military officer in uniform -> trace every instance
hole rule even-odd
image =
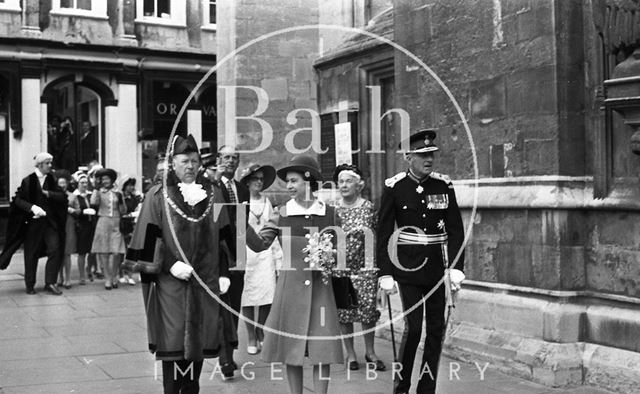
[[[411,135],[408,141],[403,141],[399,146],[405,150],[405,157],[410,169],[386,180],[381,200],[378,221],[377,261],[380,269],[380,287],[388,293],[394,292],[397,285],[405,314],[405,328],[397,361],[401,363],[402,369],[394,374],[394,393],[409,393],[413,365],[423,326],[423,305],[408,313],[406,312],[419,302],[443,279],[447,260],[452,264],[463,244],[464,236],[463,223],[457,203],[453,186],[449,177],[433,171],[434,153],[439,148],[433,143],[437,133],[429,128]],[[445,327],[445,288],[441,285],[423,302],[426,309],[426,337],[416,393],[435,393],[438,364]],[[454,268],[463,271],[464,255],[462,253]],[[453,291],[459,289],[460,282],[452,284]],[[447,248],[441,247],[447,241]],[[446,252],[448,259],[442,257]]]

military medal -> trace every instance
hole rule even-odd
[[[441,219],[438,223],[437,225],[438,229],[442,230],[443,232],[445,228],[445,225],[444,220]]]
[[[417,193],[421,194],[424,190],[424,189],[421,185],[417,185],[419,186],[416,189]]]

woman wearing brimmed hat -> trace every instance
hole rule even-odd
[[[67,212],[67,218],[65,228],[65,239],[62,263],[60,267],[58,283],[58,286],[63,286],[67,289],[71,288],[70,278],[71,270],[71,254],[75,254],[77,250],[77,238],[75,229],[76,225],[76,217],[80,213],[77,200],[74,195],[70,190],[71,180],[71,174],[66,170],[58,170],[56,173],[58,187],[67,194],[68,203]]]
[[[121,193],[113,188],[117,176],[116,172],[112,169],[107,168],[96,171],[96,180],[102,186],[98,189],[94,190],[91,196],[91,205],[96,207],[98,218],[92,245],[92,253],[96,253],[102,265],[105,269],[105,289],[110,291],[113,287],[117,287],[117,254],[125,254],[125,247],[123,238],[120,229],[120,218],[126,211],[126,207]]]
[[[274,295],[276,282],[276,270],[282,263],[282,251],[278,241],[274,241],[270,248],[257,254],[247,247],[246,271],[244,277],[244,285],[241,299],[242,313],[247,319],[246,323],[248,335],[247,353],[256,354],[260,350],[264,337],[263,330],[251,323],[256,320],[260,325],[264,325],[270,310]],[[259,231],[268,221],[274,211],[271,201],[260,192],[266,189],[275,181],[276,171],[274,167],[268,165],[262,166],[258,164],[252,164],[241,173],[241,181],[250,191],[249,225],[253,227],[255,231]],[[255,315],[256,306],[258,310]]]
[[[124,202],[126,210],[121,218],[120,225],[120,229],[125,242],[125,248],[129,245],[133,234],[136,217],[138,216],[142,200],[142,195],[139,194],[136,189],[136,178],[126,175],[122,177],[121,186],[121,190],[123,194]],[[121,276],[119,282],[123,284],[135,285],[135,281],[133,278],[133,273],[121,267],[120,272]]]
[[[306,236],[312,228],[322,229],[338,224],[334,209],[320,201],[313,195],[322,180],[319,164],[312,156],[300,155],[292,158],[289,164],[277,171],[277,176],[285,182],[291,198],[258,234],[252,231],[247,231],[247,245],[254,250],[266,250],[278,236],[282,244],[290,244],[290,255],[284,255],[283,268],[278,279],[273,303],[266,325],[272,330],[266,331],[262,357],[265,362],[280,362],[286,364],[289,387],[292,393],[301,393],[303,389],[303,364],[306,355],[313,366],[314,388],[316,393],[326,393],[328,389],[330,364],[343,363],[343,355],[337,311],[331,280],[325,283],[321,272],[310,269],[310,263],[305,262],[306,254],[303,250],[309,244]],[[325,340],[308,340],[304,338],[319,336],[337,338]]]
[[[90,195],[88,191],[89,183],[89,178],[84,172],[79,171],[74,174],[78,187],[73,193],[78,204],[80,211],[76,222],[77,244],[77,262],[79,273],[80,285],[86,284],[85,275],[85,262],[91,250],[93,240],[94,228],[94,224],[96,212],[90,205]],[[87,274],[92,282],[94,280],[88,264],[86,270],[86,276]]]

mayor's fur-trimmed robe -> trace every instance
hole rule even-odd
[[[207,198],[192,207],[185,202],[179,189],[175,175],[169,174],[167,185],[167,195],[173,203],[167,209],[162,185],[155,185],[146,195],[126,257],[124,267],[142,273],[143,293],[147,317],[149,349],[156,354],[158,360],[185,360],[197,361],[207,358],[217,357],[223,335],[230,342],[238,344],[234,327],[229,327],[229,319],[222,319],[222,308],[192,276],[189,281],[180,280],[170,274],[170,268],[177,261],[188,262],[213,293],[219,295],[219,277],[227,264],[221,264],[220,242],[233,236],[227,211],[224,207],[215,218],[216,209],[213,203],[222,203],[223,199],[220,188],[203,179],[197,180],[207,192]],[[175,231],[178,242],[188,260],[182,258],[171,231],[171,226]],[[193,219],[203,218],[199,222],[190,221],[186,217]]]

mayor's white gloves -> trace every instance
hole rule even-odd
[[[397,287],[394,280],[393,281],[393,277],[389,275],[386,275],[379,278],[379,287],[383,290],[388,294],[393,294],[397,291]]]
[[[461,283],[465,280],[465,276],[463,272],[457,269],[451,269],[449,275],[450,275],[451,285],[451,290],[455,292],[461,289]]]
[[[96,215],[96,213],[95,209],[91,208],[85,208],[87,209],[83,209],[82,213],[85,215],[91,216]]]
[[[229,289],[231,282],[230,284],[230,279],[226,277],[220,277],[219,279],[219,283],[220,293],[223,294],[227,293],[227,292]]]
[[[175,277],[182,280],[189,280],[193,272],[193,267],[181,261],[176,261],[170,269],[170,273]]]
[[[40,207],[34,204],[31,208],[31,212],[34,214],[34,218],[46,217],[46,212]]]

